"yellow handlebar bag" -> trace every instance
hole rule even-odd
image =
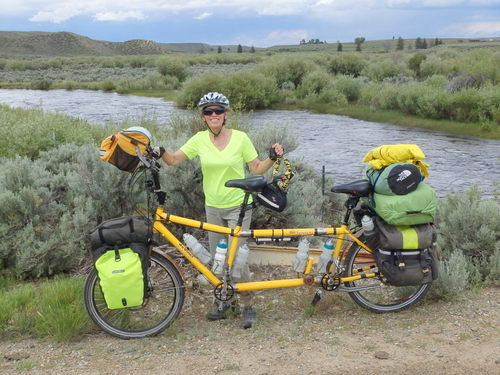
[[[137,167],[140,161],[137,155],[138,151],[143,156],[149,147],[152,139],[151,133],[143,127],[135,126],[113,134],[102,141],[99,151],[99,156],[101,160],[109,162],[121,170],[131,173],[133,173]]]

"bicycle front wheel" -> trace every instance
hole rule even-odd
[[[353,291],[349,292],[350,297],[359,305],[375,313],[380,313],[397,312],[406,309],[420,301],[426,294],[431,287],[430,283],[417,286],[412,286],[398,287],[383,283],[376,278],[361,278],[363,279],[345,283],[345,287],[360,287],[360,290]],[[346,258],[346,268],[344,274],[347,277],[356,275],[362,272],[369,273],[378,271],[374,256],[357,244],[353,244]],[[366,289],[361,288],[366,287]]]
[[[149,287],[143,305],[137,307],[112,310],[108,309],[102,293],[96,271],[92,270],[86,280],[84,292],[85,306],[91,318],[97,326],[109,334],[123,339],[140,338],[156,335],[166,329],[175,319],[179,314],[183,306],[185,293],[183,280],[177,269],[169,260],[157,253],[152,253],[150,267],[148,271]]]

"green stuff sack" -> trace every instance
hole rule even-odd
[[[415,225],[429,223],[434,221],[437,207],[437,197],[435,191],[430,186],[423,182],[421,182],[415,191],[404,195],[388,195],[380,194],[373,192],[369,200],[369,206],[387,223],[393,225]]]
[[[105,298],[106,304],[109,309],[116,309],[139,306],[143,303],[145,290],[142,261],[140,255],[135,251],[130,248],[123,248],[118,250],[107,250],[96,260],[95,265],[98,275],[101,289]]]

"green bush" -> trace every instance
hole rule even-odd
[[[156,61],[156,65],[159,73],[165,76],[172,76],[176,77],[181,82],[185,80],[187,76],[187,69],[186,64],[177,59],[170,57],[161,57]]]
[[[474,186],[461,194],[457,193],[449,194],[440,205],[439,214],[439,235],[438,242],[443,251],[445,258],[453,251],[457,251],[463,254],[476,265],[481,266],[479,270],[483,280],[487,278],[491,267],[484,267],[493,255],[500,250],[500,240],[498,236],[500,232],[500,203],[496,198],[481,199],[481,193],[478,186]]]
[[[212,91],[220,92],[227,96],[231,104],[231,107],[235,109],[245,109],[266,108],[277,99],[274,83],[262,75],[248,72],[241,72],[229,75],[215,74],[209,74],[192,78],[186,81],[181,92],[178,97],[178,103],[189,108],[195,107],[202,95]]]
[[[309,73],[305,75],[301,83],[298,87],[296,91],[296,96],[299,98],[304,98],[312,93],[317,95],[327,88],[332,86],[331,85],[332,80],[331,77],[328,73],[318,70]]]
[[[347,76],[338,76],[333,83],[334,88],[345,96],[348,102],[352,103],[353,102],[357,102],[361,95],[361,91],[364,84],[360,79],[355,78]]]
[[[368,77],[371,81],[380,82],[386,78],[402,76],[406,76],[410,75],[407,67],[400,63],[396,63],[392,61],[386,60],[375,62],[369,64],[362,69],[361,75]]]
[[[305,75],[316,68],[315,64],[309,60],[290,55],[285,56],[279,56],[273,57],[258,65],[256,69],[257,71],[274,80],[278,88],[280,88],[287,82],[292,82],[297,87],[301,84]]]
[[[333,74],[338,75],[350,75],[356,77],[360,75],[366,64],[365,60],[361,57],[356,54],[342,53],[334,56],[331,59],[328,66],[328,71]]]
[[[116,125],[102,126],[93,126],[83,120],[60,114],[45,113],[41,110],[35,109],[16,109],[0,105],[0,131],[4,134],[9,134],[8,138],[5,136],[0,138],[0,157],[12,157],[16,155],[25,156],[32,158],[36,158],[40,152],[46,151],[65,143],[73,143],[79,145],[87,143],[97,143],[113,132],[119,129]]]

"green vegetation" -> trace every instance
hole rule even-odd
[[[90,321],[83,305],[83,276],[74,277],[58,277],[52,280],[24,283],[19,283],[13,288],[0,288],[0,299],[2,303],[0,307],[0,337],[4,338],[21,335],[29,335],[39,337],[49,337],[56,341],[68,341],[79,337],[84,332],[90,329]]]
[[[70,90],[80,88],[161,96],[176,100],[179,105],[193,107],[203,92],[218,90],[229,96],[234,110],[230,126],[248,131],[263,158],[270,142],[281,142],[289,152],[297,148],[297,140],[285,130],[274,127],[249,131],[247,117],[239,111],[258,108],[299,108],[372,120],[500,139],[499,49],[496,45],[477,48],[470,43],[444,44],[426,50],[389,52],[379,50],[387,45],[357,40],[362,52],[354,53],[355,43],[344,43],[339,53],[336,44],[308,43],[289,50],[277,48],[252,52],[203,54],[36,58],[22,59],[0,58],[0,87],[47,89],[62,88]],[[152,131],[157,142],[174,150],[203,125],[196,115],[173,117],[166,128],[159,132],[156,123],[126,123],[97,126],[67,116],[0,106],[0,130],[9,136],[0,141],[0,270],[0,336],[23,334],[52,337],[56,340],[69,340],[90,329],[82,305],[82,277],[64,278],[63,274],[80,274],[89,264],[87,232],[102,220],[143,209],[145,200],[141,181],[131,186],[129,176],[96,158],[96,151],[101,140],[118,129],[135,125],[145,126]],[[454,298],[467,289],[500,284],[499,198],[482,199],[477,186],[464,193],[451,195],[442,200],[439,210],[439,243],[443,256],[440,279],[436,282],[433,293],[436,298]],[[285,213],[271,213],[257,209],[252,220],[257,227],[293,227],[338,222],[339,202],[328,196],[321,196],[321,183],[316,173],[300,160],[292,160],[297,173],[288,196],[290,204]],[[203,217],[203,206],[191,202],[203,202],[198,163],[195,159],[174,168],[162,168],[161,178],[168,197],[169,209],[179,215],[196,218]],[[305,315],[315,315],[312,308]],[[319,52],[302,52],[312,48]]]
[[[416,49],[396,49],[403,42],[405,46],[415,45],[415,41],[406,40],[380,41],[367,41],[359,37],[356,42],[363,52],[355,52],[356,43],[343,43],[341,52],[337,52],[337,45],[322,42],[301,44],[288,51],[278,47],[253,52],[217,52],[201,54],[66,57],[17,59],[0,57],[0,87],[8,88],[61,89],[88,89],[161,96],[173,99],[181,106],[192,107],[204,92],[218,90],[226,94],[237,109],[287,108],[308,110],[347,115],[368,120],[381,116],[386,122],[500,139],[500,89],[498,84],[500,75],[500,52],[497,41],[479,43],[452,41],[429,41],[432,47]]]

